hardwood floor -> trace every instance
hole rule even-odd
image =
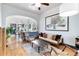
[[[3,50],[4,49],[0,48],[0,56],[3,56]]]
[[[13,48],[8,47],[6,48],[6,52],[5,56],[28,56],[28,51],[27,50],[23,50],[25,49],[23,48],[19,45],[20,46],[11,47]],[[0,48],[0,56],[4,56],[3,51],[4,50]]]
[[[13,47],[11,48],[9,47],[6,48],[6,56],[28,56],[28,51],[27,50],[23,50],[25,49],[21,47],[22,43],[18,43],[18,41],[16,44],[12,44]],[[14,45],[15,46],[13,46],[13,45]],[[18,45],[18,46],[17,47],[17,45]]]
[[[7,48],[6,51],[6,56],[24,56],[28,54],[23,48],[19,48],[13,49]]]

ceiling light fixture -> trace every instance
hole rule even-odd
[[[41,3],[33,3],[29,5],[29,8],[34,10],[38,10],[39,7],[40,9]]]
[[[33,4],[29,5],[29,9],[30,8],[34,10],[41,10],[41,6],[44,5],[45,6],[49,6],[49,3],[31,3]]]

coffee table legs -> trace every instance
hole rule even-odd
[[[38,53],[40,53],[40,47],[38,45]]]
[[[38,53],[40,53],[40,47],[38,45]],[[32,46],[33,48],[33,44],[32,42]]]
[[[32,46],[33,48],[33,44],[32,42]]]

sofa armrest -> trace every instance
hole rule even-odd
[[[51,43],[59,45],[58,44],[58,42],[54,40],[52,40],[48,38],[39,37],[39,39],[44,40]]]

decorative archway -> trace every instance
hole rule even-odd
[[[11,34],[15,34],[17,40],[19,40],[21,37],[21,35],[19,35],[19,33],[24,32],[25,32],[26,36],[28,32],[29,36],[31,35],[29,34],[31,34],[35,32],[37,32],[37,21],[34,19],[29,17],[17,15],[13,15],[15,16],[10,16],[6,17],[6,29],[9,28],[10,28],[10,31],[12,28],[12,32],[9,33]],[[33,35],[34,35],[35,34],[33,34]],[[21,39],[21,40],[22,40],[23,39]]]
[[[13,15],[15,16],[10,16],[6,17],[6,27],[8,27],[12,24],[16,24],[16,25],[20,24],[24,24],[25,26],[26,31],[33,32],[37,31],[37,21],[34,19],[29,17],[17,15]]]

